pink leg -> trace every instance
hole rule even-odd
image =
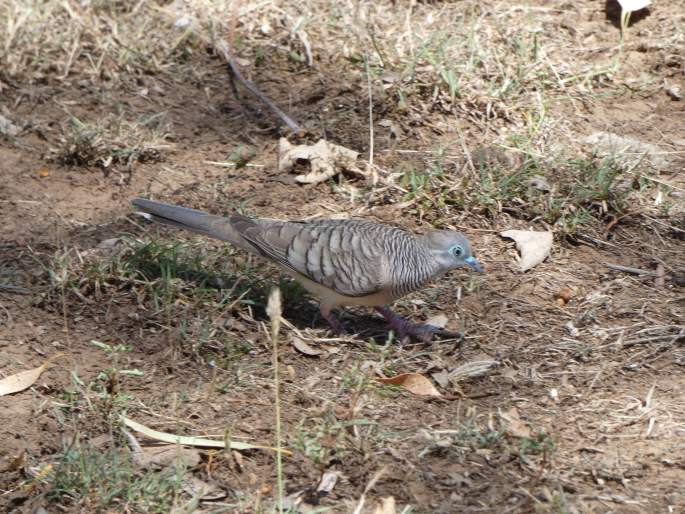
[[[376,311],[380,313],[388,322],[390,326],[395,332],[399,340],[402,341],[406,338],[413,338],[423,342],[428,342],[439,329],[429,325],[417,325],[406,320],[392,311],[389,307],[384,305],[374,307]]]
[[[331,326],[334,331],[340,334],[345,334],[346,332],[342,325],[335,315],[332,313],[331,308],[327,306],[321,305],[320,310],[322,316]]]

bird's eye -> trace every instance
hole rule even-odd
[[[464,255],[464,251],[462,247],[458,245],[455,245],[450,248],[451,253],[456,257],[461,257]]]

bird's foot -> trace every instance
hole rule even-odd
[[[434,334],[441,332],[441,328],[430,325],[421,325],[415,324],[403,318],[399,315],[395,313],[387,306],[378,306],[374,308],[386,319],[389,324],[391,329],[396,333],[397,337],[400,341],[404,341],[408,339],[414,339],[420,342],[429,342],[432,338]]]
[[[346,335],[347,333],[343,325],[333,313],[329,310],[321,309],[321,314],[323,318],[327,321],[333,330],[337,333],[341,335]]]

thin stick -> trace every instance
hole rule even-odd
[[[251,93],[255,96],[277,116],[294,132],[299,132],[302,128],[283,111],[270,100],[251,82],[243,76],[229,50],[227,43],[224,41],[219,41],[214,44],[223,56],[227,64],[230,73]]]
[[[662,275],[658,272],[629,267],[605,262],[601,263],[606,267],[614,270],[641,276],[661,277]],[[674,274],[663,275],[664,280],[668,280],[679,286],[685,285],[685,276]]]
[[[283,513],[284,484],[283,481],[283,468],[281,451],[282,443],[280,402],[280,385],[279,366],[278,337],[281,321],[281,295],[279,287],[274,287],[271,291],[268,299],[266,311],[271,321],[271,334],[274,377],[275,410],[276,434],[276,446],[277,450],[276,454],[278,501],[278,512]]]
[[[603,265],[611,269],[637,275],[657,276],[656,272],[629,267],[616,264],[608,263],[604,262]]]
[[[372,83],[371,79],[368,52],[365,52],[364,56],[366,75],[367,73],[367,80],[369,100],[368,112],[369,114],[369,159],[368,164],[369,168],[373,166],[374,146],[373,110]]]

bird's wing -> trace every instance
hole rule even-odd
[[[248,218],[234,214],[231,218],[232,227],[262,255],[293,271],[342,295],[356,297],[363,297],[381,291],[387,281],[389,260],[382,239],[383,225],[355,220],[320,220],[293,222]]]

